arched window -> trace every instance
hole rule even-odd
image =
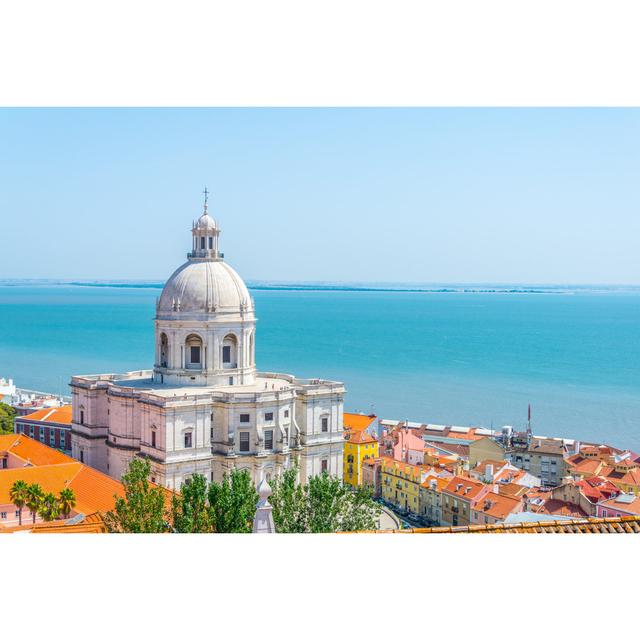
[[[233,369],[237,368],[238,344],[236,336],[233,334],[229,334],[224,338],[222,346],[222,365],[224,369]]]
[[[185,366],[189,369],[202,369],[203,367],[202,360],[203,362],[203,347],[201,338],[194,334],[192,334],[187,337],[185,344],[186,349],[185,352]]]
[[[165,333],[161,333],[160,338],[160,366],[165,368],[168,367],[168,358],[169,348],[167,335]]]
[[[250,332],[249,343],[249,348],[248,365],[251,366],[255,363],[254,342],[254,332]]]
[[[353,463],[354,461],[354,456],[350,454],[350,455],[347,456],[347,462],[349,463]]]

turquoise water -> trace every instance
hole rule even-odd
[[[534,433],[603,441],[640,450],[640,296],[636,293],[515,294],[254,290],[258,322],[256,353],[260,369],[341,380],[347,384],[346,406],[351,410],[374,411],[382,417],[448,424],[495,426],[525,424],[528,402],[533,405]],[[68,393],[67,382],[72,374],[124,371],[152,367],[154,304],[158,289],[58,286],[0,286],[0,376],[13,377],[19,387]]]

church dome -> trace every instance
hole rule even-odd
[[[165,285],[158,302],[157,312],[158,318],[167,317],[174,319],[192,314],[232,313],[253,314],[253,304],[245,283],[233,268],[221,260],[188,261],[174,272]]]
[[[200,217],[196,223],[195,228],[201,230],[212,230],[217,229],[217,225],[215,220],[205,211]]]

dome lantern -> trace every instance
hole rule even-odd
[[[225,256],[219,252],[219,240],[220,230],[214,218],[209,215],[208,210],[208,199],[209,191],[205,186],[204,193],[204,203],[203,212],[199,219],[192,224],[192,238],[193,236],[192,251],[186,255],[189,260],[220,260]]]

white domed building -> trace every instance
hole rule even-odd
[[[72,456],[118,479],[135,455],[151,460],[153,481],[176,490],[196,472],[218,482],[231,468],[247,468],[257,484],[297,462],[302,480],[323,471],[342,477],[344,384],[338,382],[298,379],[289,374],[261,373],[256,370],[254,303],[241,277],[227,264],[219,250],[220,227],[208,213],[206,200],[203,213],[192,227],[193,244],[187,261],[169,277],[157,302],[155,324],[155,364],[153,369],[126,373],[74,376],[71,381],[73,401]]]

